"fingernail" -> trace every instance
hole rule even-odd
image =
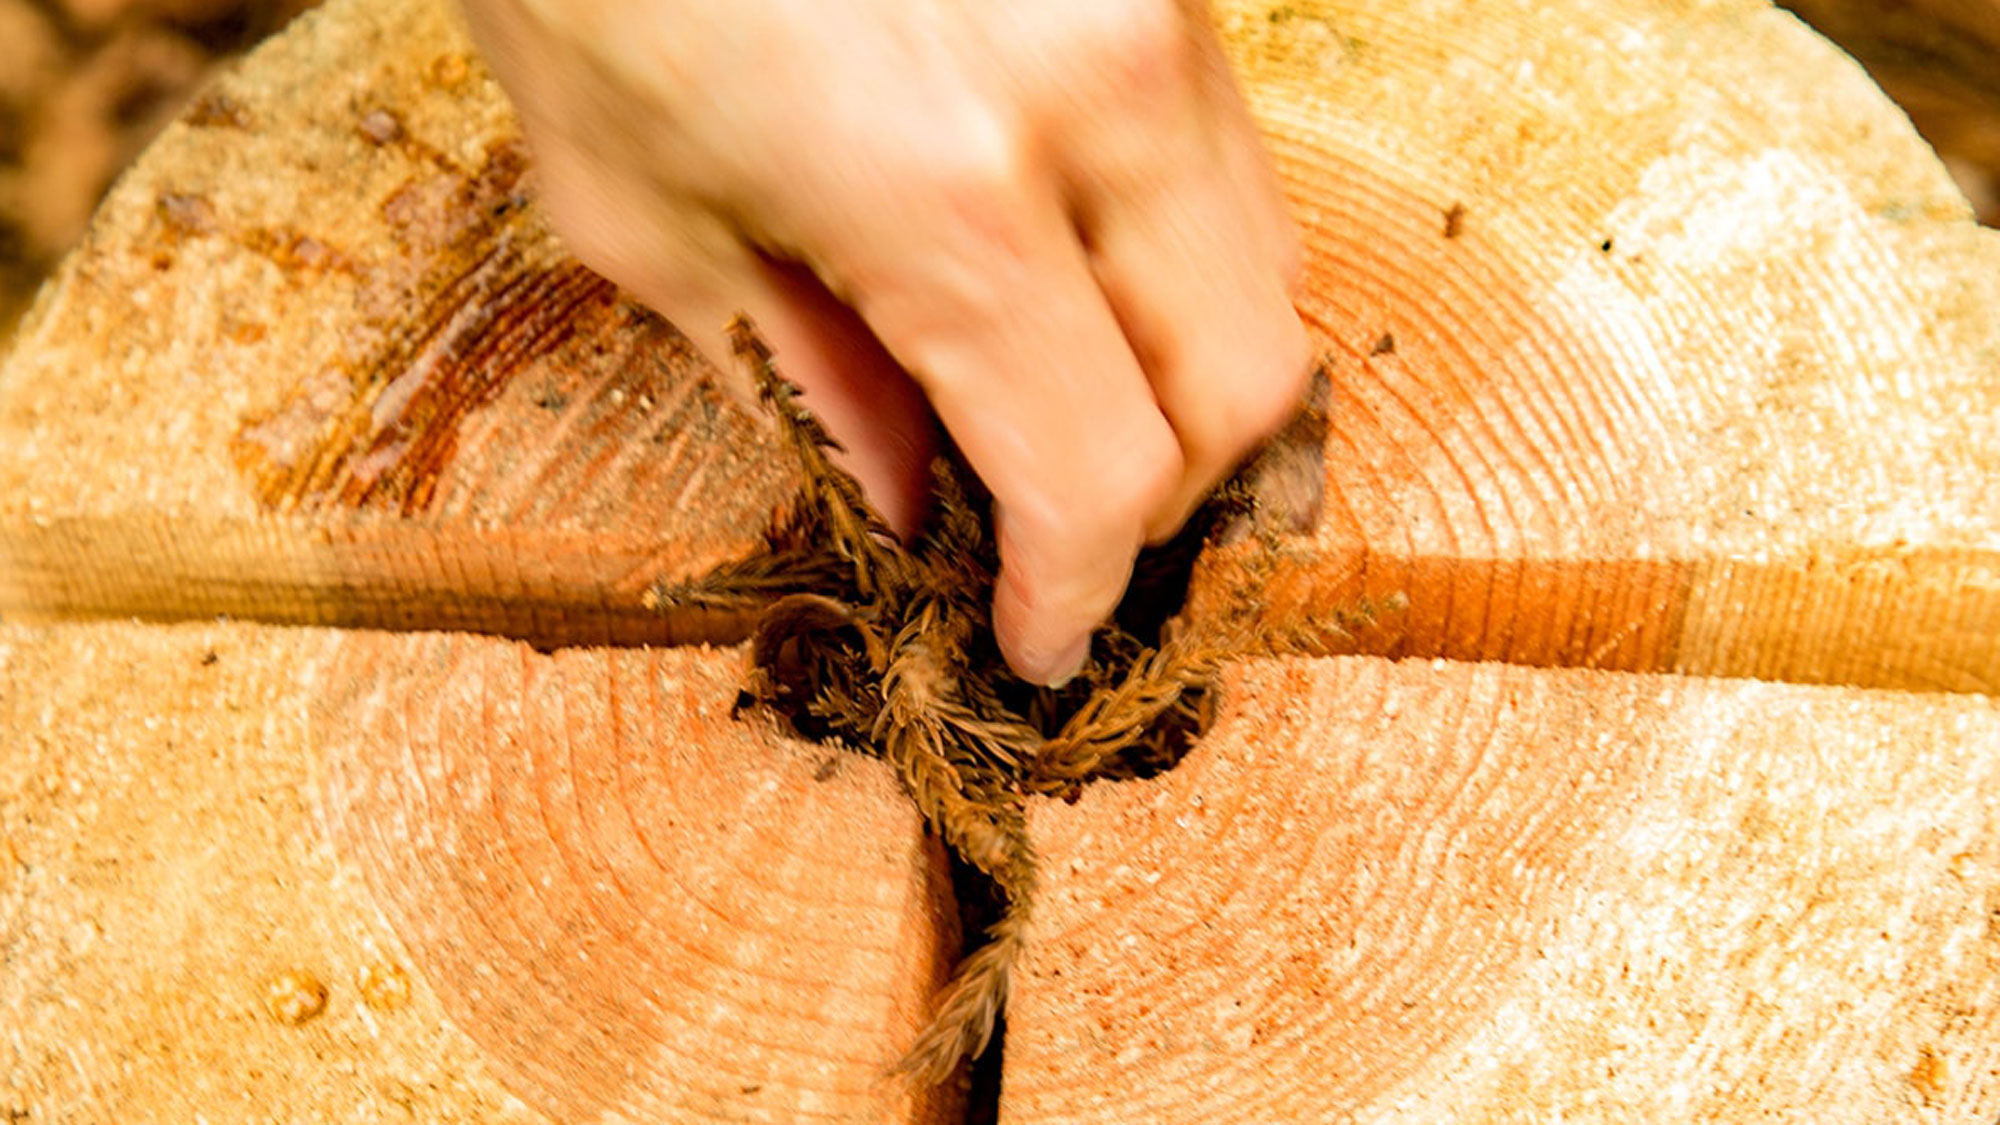
[[[1088,657],[1091,638],[1087,633],[1048,662],[1049,674],[1034,677],[1052,689],[1059,689],[1067,685],[1082,669]]]

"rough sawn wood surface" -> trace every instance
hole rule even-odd
[[[1853,65],[1775,9],[1742,2],[1231,3],[1216,12],[1308,236],[1303,311],[1330,363],[1323,518],[1304,535],[1219,549],[1197,573],[1193,612],[1250,604],[1274,634],[1328,655],[1246,658],[1226,671],[1215,727],[1177,771],[1034,810],[1046,897],[1012,1005],[999,1116],[1005,1122],[1728,1120],[1991,1121],[1999,1110],[2000,694],[2000,251],[1900,116]],[[963,1100],[884,1078],[957,948],[941,855],[880,765],[729,720],[739,652],[589,646],[724,636],[731,623],[650,615],[646,586],[748,551],[793,485],[765,426],[707,383],[676,332],[574,266],[548,235],[510,113],[440,4],[336,0],[219,82],[121,183],[0,364],[0,1113],[20,1120],[949,1121]]]

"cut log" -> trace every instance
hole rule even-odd
[[[915,1036],[958,951],[942,854],[880,762],[779,740],[729,716],[741,655],[707,650],[575,650],[547,657],[498,639],[214,626],[104,625],[0,626],[0,943],[8,952],[0,1002],[0,1115],[28,1121],[477,1121],[842,1120],[957,1121],[959,1090],[918,1090],[884,1076]]]
[[[2000,708],[1992,699],[1560,670],[1344,658],[1260,663],[1237,669],[1211,734],[1174,772],[1148,783],[1092,787],[1075,806],[1043,802],[1031,820],[1046,872],[1036,934],[1010,1009],[1002,1122],[1477,1121],[1992,1121],[2000,1101]]]
[[[1308,236],[1303,310],[1329,360],[1326,431],[1287,483],[1324,501],[1301,537],[1264,528],[1204,560],[1193,612],[1252,614],[1273,643],[1376,655],[1257,662],[1228,674],[1221,724],[1178,772],[1035,811],[1045,884],[1003,1061],[1008,1120],[1936,1118],[1994,1117],[1996,715],[2000,678],[2000,326],[2000,245],[1975,228],[1937,163],[1852,64],[1760,3],[1452,1],[1414,6],[1234,1],[1217,12]],[[494,638],[73,625],[5,633],[4,935],[24,973],[0,982],[9,1097],[54,1118],[364,1118],[404,1099],[439,1118],[941,1120],[957,1105],[882,1079],[954,952],[938,856],[878,768],[728,724],[734,658],[694,652],[535,650]],[[579,269],[549,240],[509,114],[440,4],[336,0],[203,98],[117,190],[0,365],[0,614],[112,614],[478,630],[554,645],[699,636],[705,623],[648,614],[647,585],[748,551],[793,484],[761,427],[710,388],[679,335]],[[407,970],[408,1023],[376,1016],[356,975],[379,961]],[[251,679],[213,685],[189,637],[242,645]],[[1416,653],[1564,669],[1386,662]]]

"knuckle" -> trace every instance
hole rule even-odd
[[[929,102],[892,109],[886,119],[874,119],[842,132],[851,149],[847,159],[861,165],[850,174],[878,179],[887,194],[897,194],[918,205],[938,200],[985,204],[1018,193],[1034,174],[1030,140],[1019,110],[1005,101],[985,94],[947,93]]]
[[[1083,445],[1062,451],[1068,455],[1043,462],[1067,461],[1062,473],[1036,472],[1027,479],[990,481],[1003,506],[1024,514],[1023,525],[1051,529],[1094,529],[1093,535],[1137,544],[1144,529],[1177,492],[1184,478],[1185,458],[1173,431],[1161,419],[1116,433],[1109,426],[1085,439]]]
[[[786,162],[758,190],[785,203],[793,225],[813,240],[850,247],[858,258],[875,245],[894,251],[918,236],[931,242],[941,230],[973,226],[984,216],[1018,212],[1018,202],[1039,174],[1025,127],[1009,106],[980,98],[944,97],[927,104],[897,107],[881,118],[859,123],[832,122],[818,131],[829,139],[815,150],[821,158],[808,163]]]
[[[1286,424],[1302,406],[1312,373],[1310,350],[1300,332],[1296,345],[1273,349],[1271,360],[1252,370],[1239,382],[1231,383],[1229,392],[1220,400],[1183,413],[1182,440],[1187,447],[1191,471],[1208,480],[1219,479],[1263,441]]]
[[[998,264],[1020,255],[1030,236],[1029,222],[1030,169],[1019,145],[999,140],[972,144],[911,175],[911,190],[919,195],[913,211],[927,216],[923,236],[945,255]]]
[[[1029,179],[1031,166],[1022,130],[1002,105],[980,103],[920,108],[896,119],[894,128],[877,127],[872,133],[856,133],[851,160],[858,164],[851,176],[879,180],[880,192],[853,192],[856,198],[884,195],[900,196],[906,203],[927,208],[939,201],[983,205],[1018,192]]]
[[[1137,526],[1145,524],[1178,492],[1187,471],[1186,455],[1168,425],[1147,426],[1123,443],[1117,458],[1102,477],[1103,501],[1109,511]]]
[[[1078,48],[1084,54],[1076,60],[1097,76],[1111,97],[1122,104],[1171,105],[1170,96],[1189,87],[1195,78],[1198,60],[1195,39],[1186,14],[1172,0],[1122,0],[1104,5],[1091,34],[1079,37]]]
[[[854,223],[849,234],[841,235],[840,282],[865,317],[913,348],[926,341],[959,339],[1010,320],[1019,294],[1031,284],[1037,246],[1047,233],[1038,228],[1026,178],[1030,173],[1015,144],[998,141],[970,144],[897,174],[899,206],[888,209],[897,216]]]

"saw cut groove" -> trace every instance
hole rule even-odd
[[[1264,620],[1277,629],[1315,615],[1314,590],[1328,618],[1360,599],[1406,598],[1412,612],[1377,620],[1344,651],[1983,693],[2000,688],[2000,510],[1989,482],[2000,443],[2000,385],[1974,356],[1992,345],[1977,309],[1997,300],[1988,235],[1965,221],[1964,201],[1856,70],[1783,16],[1748,4],[1715,17],[1731,26],[1726,48],[1684,33],[1685,12],[1662,5],[1561,11],[1451,4],[1421,10],[1246,1],[1218,14],[1304,232],[1307,263],[1299,308],[1325,343],[1333,389],[1325,518],[1311,542],[1256,562],[1275,590]],[[1827,80],[1815,98],[1756,95],[1735,78],[1781,55]],[[1222,602],[1244,590],[1243,549],[1216,562]],[[1614,129],[1577,89],[1617,89]],[[1887,170],[1879,151],[1899,129],[1912,157]],[[1664,78],[1637,84],[1607,71],[1640,60]],[[1449,82],[1428,44],[1453,43]],[[1856,569],[1901,576],[1856,584]],[[1437,218],[1457,213],[1455,237]]]
[[[66,295],[22,331],[0,377],[9,390],[0,407],[0,612],[49,617],[107,615],[166,620],[210,617],[400,629],[469,629],[542,644],[694,642],[740,638],[745,623],[702,614],[661,615],[638,604],[651,582],[701,570],[751,548],[767,515],[791,488],[765,426],[730,401],[682,335],[565,253],[535,206],[528,154],[494,90],[480,81],[447,89],[396,72],[400,60],[363,51],[369,62],[333,68],[396,92],[396,131],[379,143],[362,127],[383,111],[334,95],[293,100],[254,81],[224,84],[247,124],[218,129],[191,119],[170,130],[163,151],[187,150],[186,159],[143,158],[105,203],[96,238],[58,283]],[[401,15],[414,41],[450,41],[428,8]],[[76,467],[93,460],[119,466],[116,480],[96,479]],[[73,317],[92,327],[59,343]],[[326,168],[339,168],[340,191],[326,191]],[[326,60],[293,60],[309,74]],[[324,147],[301,151],[301,133]]]
[[[1648,559],[1642,538],[1656,531],[1634,523],[1635,493],[1651,478],[1643,460],[1667,444],[1659,408],[1617,373],[1615,358],[1559,308],[1534,298],[1539,286],[1508,263],[1491,236],[1472,229],[1449,236],[1438,223],[1439,208],[1316,124],[1277,116],[1269,123],[1285,180],[1306,226],[1308,269],[1299,307],[1318,337],[1329,341],[1325,514],[1304,542],[1287,541],[1276,552],[1250,542],[1205,557],[1192,599],[1201,607],[1253,605],[1262,629],[1276,632],[1329,624],[1337,651],[1637,670],[1672,666],[1691,564],[1670,554]],[[1344,620],[1358,604],[1400,607],[1355,625]]]

